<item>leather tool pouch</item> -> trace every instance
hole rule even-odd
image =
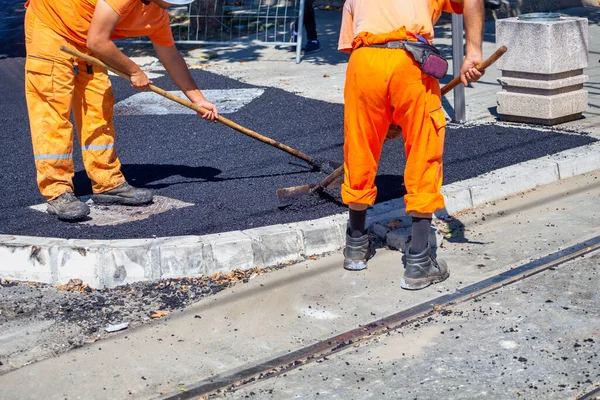
[[[448,63],[440,54],[439,50],[430,44],[419,41],[404,41],[404,47],[414,58],[421,66],[424,73],[438,79],[442,78],[446,75],[448,68]]]

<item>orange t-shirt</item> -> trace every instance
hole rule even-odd
[[[140,0],[103,0],[119,14],[121,18],[112,34],[111,39],[115,40],[130,37],[148,36],[152,42],[162,46],[172,46],[174,42],[167,10],[163,9],[152,2],[148,5],[144,5]],[[25,6],[30,8],[39,19],[60,35],[75,42],[79,46],[85,47],[90,24],[98,0],[28,0]]]
[[[351,50],[354,38],[364,31],[374,34],[382,34],[395,31],[404,26],[408,32],[422,36],[431,43],[434,37],[433,26],[441,15],[442,11],[461,13],[463,9],[462,4],[449,0],[379,0],[375,1],[369,0],[346,0],[343,9],[343,17],[338,46],[338,50],[347,51]]]

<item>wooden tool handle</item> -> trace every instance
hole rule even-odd
[[[496,62],[507,50],[506,46],[501,46],[489,57],[480,64],[478,64],[475,68],[480,71],[483,71]],[[460,76],[456,76],[448,83],[441,89],[441,95],[443,96],[456,87],[460,82]]]
[[[339,177],[344,174],[344,165],[342,164],[331,173],[322,180],[320,181],[318,185],[319,189],[323,189],[328,187],[333,181]]]
[[[284,144],[242,126],[220,115],[217,121],[239,132],[277,148],[305,161],[312,166],[320,167],[320,163],[311,157]],[[130,76],[123,72],[118,70],[91,56],[65,46],[60,46],[62,51],[96,65],[105,68],[123,78],[129,80]],[[180,97],[153,85],[149,85],[149,90],[193,110],[202,114],[206,113],[208,110]]]

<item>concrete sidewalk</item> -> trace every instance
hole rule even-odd
[[[455,291],[494,275],[600,234],[597,222],[600,217],[600,179],[596,173],[562,181],[494,205],[488,205],[458,214],[452,237],[437,254],[450,264],[451,276],[447,281],[420,291],[405,291],[398,288],[402,272],[400,253],[380,249],[365,271],[353,273],[342,269],[342,255],[338,254],[298,264],[273,273],[258,276],[247,283],[202,300],[180,313],[46,360],[28,365],[0,377],[3,399],[37,399],[42,392],[47,399],[148,399],[218,375],[227,375],[233,371],[309,345],[356,327]],[[543,290],[549,299],[559,295],[564,282],[547,279]],[[600,340],[591,315],[582,318],[582,325],[590,321],[584,331],[576,333]],[[14,331],[2,332],[5,338],[3,344],[7,350],[19,341],[18,326]],[[504,390],[519,388],[528,375],[522,371]],[[581,280],[576,284],[594,288],[598,277],[595,272],[593,281]],[[486,352],[475,345],[469,348],[473,357]],[[574,387],[577,375],[560,379]],[[412,354],[400,337],[394,344]],[[598,354],[590,353],[592,362],[598,364]],[[373,377],[371,369],[362,372]],[[589,268],[596,268],[597,261]]]

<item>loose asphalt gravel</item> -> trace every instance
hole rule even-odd
[[[210,124],[191,115],[116,116],[115,121],[117,133],[116,145],[126,178],[135,186],[153,189],[156,194],[195,204],[191,207],[168,211],[145,220],[114,226],[87,226],[71,223],[57,223],[56,218],[28,208],[44,201],[37,189],[24,92],[23,58],[0,59],[0,73],[3,77],[0,86],[2,91],[0,125],[4,138],[0,151],[1,164],[0,187],[5,189],[0,197],[0,234],[69,238],[114,239],[208,234],[313,219],[345,211],[337,189],[322,197],[313,196],[302,199],[283,209],[279,209],[275,189],[319,181],[326,175],[295,163],[291,156],[219,124]],[[265,93],[237,112],[225,116],[242,125],[287,144],[314,157],[338,161],[343,160],[343,106],[304,98],[276,88],[265,88]],[[445,154],[445,184],[460,181],[486,172],[593,142],[594,138],[581,134],[516,128],[498,125],[482,125],[469,127],[448,127]],[[402,196],[404,159],[401,139],[386,145],[381,160],[377,184],[379,189],[378,202]],[[201,70],[192,70],[194,77],[202,89],[248,88],[252,86]],[[76,144],[74,155],[76,164],[75,183],[77,195],[91,195],[91,187],[82,165],[80,152]],[[113,77],[116,101],[125,99],[136,93],[124,79]],[[167,90],[177,89],[167,75],[153,80],[156,85]]]
[[[51,285],[4,280],[0,278],[0,337],[3,343],[0,347],[0,374],[19,368],[33,361],[60,354],[111,335],[110,328],[125,322],[130,329],[180,310],[191,304],[239,283],[246,283],[255,276],[281,267],[243,271],[237,270],[227,274],[215,274],[209,277],[163,279],[153,282],[140,282],[111,289],[94,290],[80,281],[74,280],[65,285]]]

